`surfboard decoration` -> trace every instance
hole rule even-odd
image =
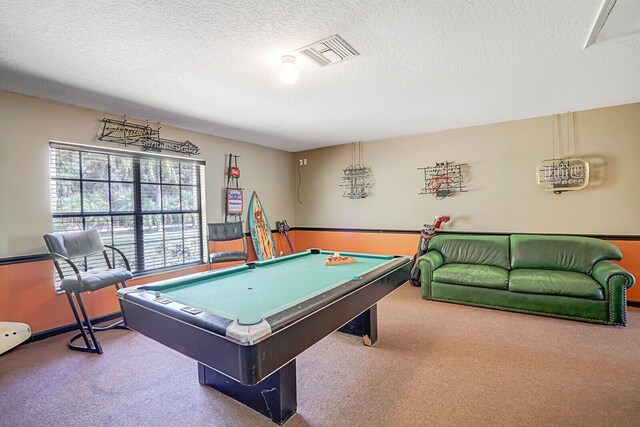
[[[253,244],[258,260],[274,258],[276,255],[275,247],[269,223],[260,201],[256,192],[254,191],[251,198],[248,209],[248,222]]]
[[[0,355],[15,347],[28,339],[31,335],[31,330],[28,324],[15,322],[0,322]]]

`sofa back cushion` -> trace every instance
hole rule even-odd
[[[620,260],[622,256],[620,249],[613,244],[600,239],[574,236],[530,235],[523,235],[513,234],[511,238],[511,269],[538,269],[571,271],[590,274],[594,264],[601,260]]]
[[[442,255],[445,264],[455,263],[466,264],[470,264],[489,265],[506,269],[510,269],[509,254],[509,236],[456,235],[437,235],[429,241],[428,250],[438,250]]]

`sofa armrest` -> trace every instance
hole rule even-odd
[[[626,325],[626,290],[634,284],[635,280],[634,276],[613,262],[608,260],[603,260],[596,263],[593,267],[591,275],[604,289],[609,307],[609,320],[610,324]]]
[[[444,260],[442,255],[439,251],[431,250],[417,260],[417,264],[421,272],[421,279],[422,297],[426,299],[430,297],[431,291],[431,284],[434,270],[438,268],[444,264]]]
[[[618,265],[611,261],[607,260],[597,261],[593,268],[591,275],[595,280],[607,290],[608,290],[610,282],[613,280],[622,282],[627,289],[631,287],[635,282],[634,276]]]

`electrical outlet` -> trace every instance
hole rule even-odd
[[[302,166],[303,164],[303,159],[299,159],[299,165]]]
[[[307,165],[307,160],[305,157],[303,160],[303,165]]]

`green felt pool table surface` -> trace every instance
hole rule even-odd
[[[146,288],[174,301],[245,324],[255,324],[267,317],[350,281],[393,261],[392,256],[362,254],[339,252],[344,256],[354,256],[356,263],[330,266],[325,265],[326,258],[335,252],[322,250],[318,255],[307,251],[271,260],[258,261],[253,269],[245,265],[173,279],[148,286]]]

